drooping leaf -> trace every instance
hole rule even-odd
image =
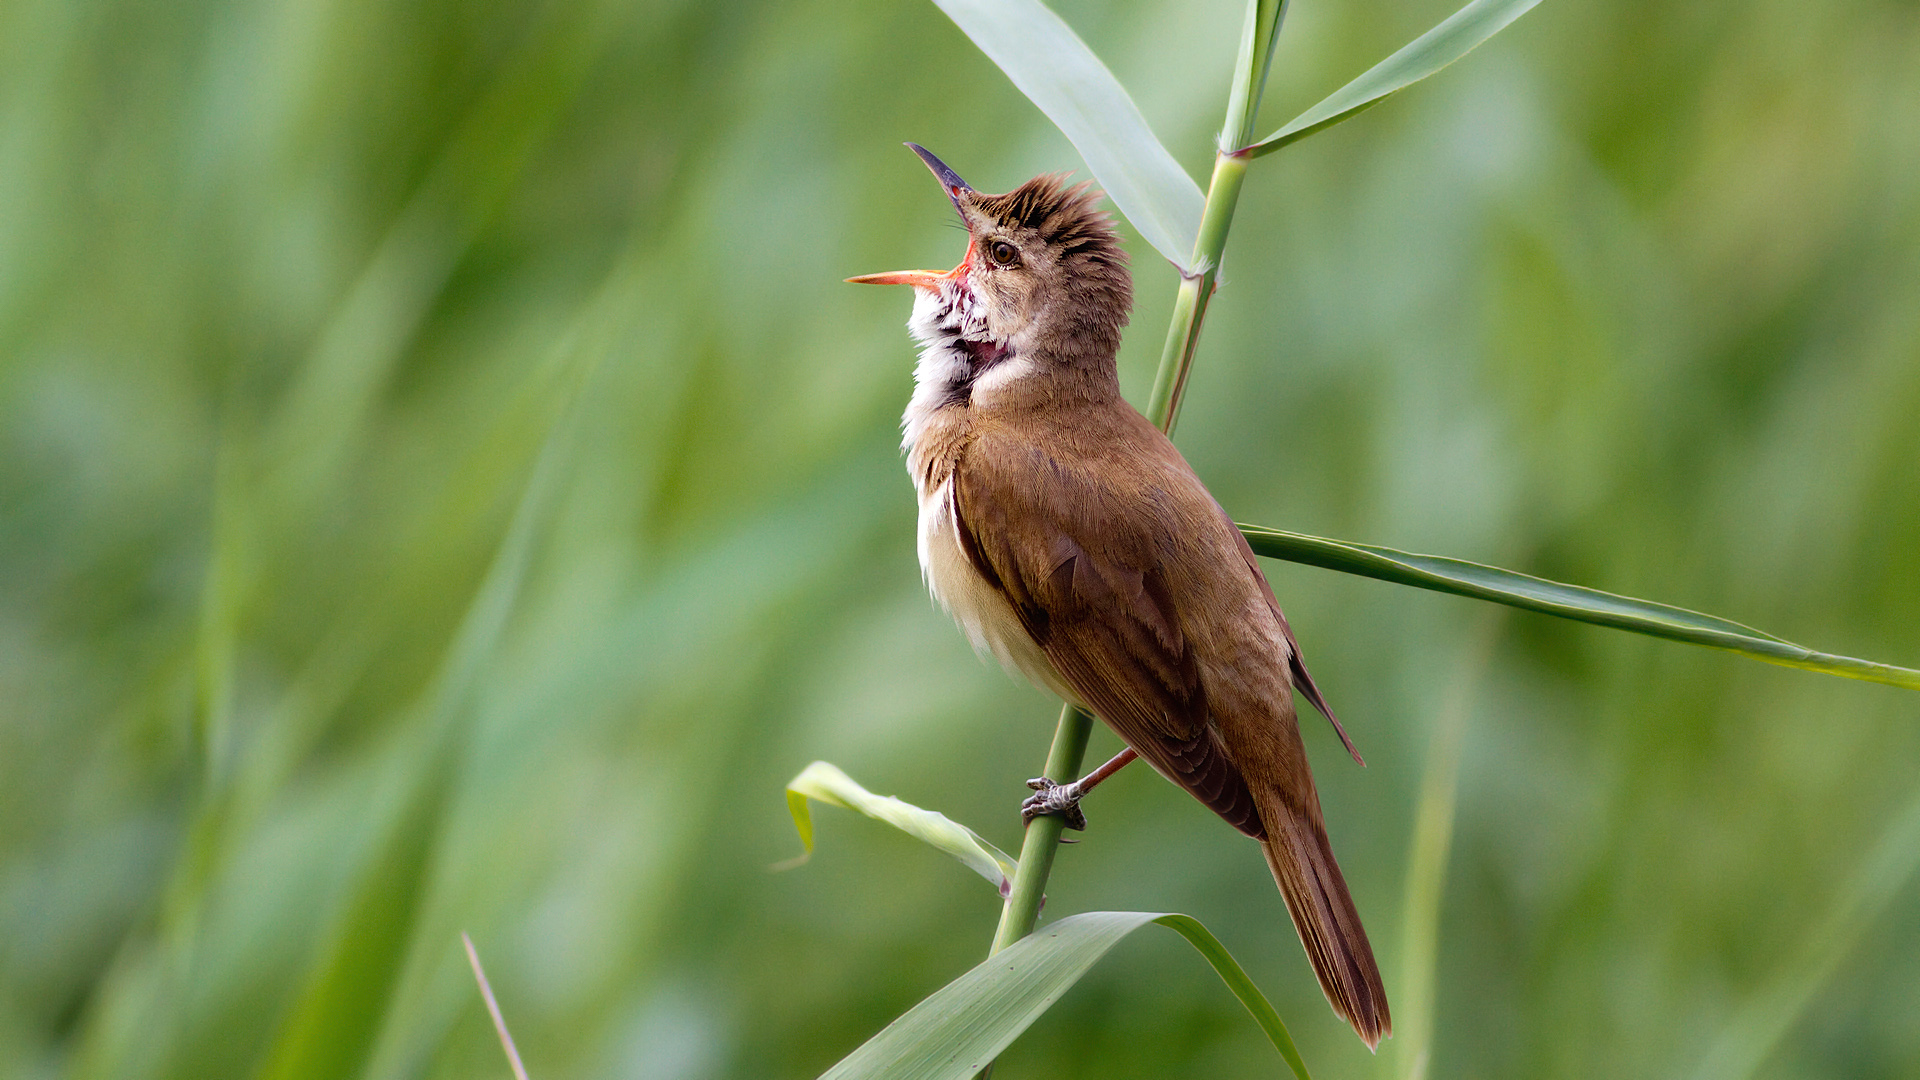
[[[1043,928],[989,958],[915,1006],[827,1072],[821,1080],[965,1080],[987,1065],[1124,937],[1149,922],[1175,929],[1199,951],[1261,1026],[1299,1080],[1312,1080],[1282,1020],[1222,944],[1196,920],[1181,914],[1141,912],[1094,912],[1070,916]]]
[[[1124,88],[1093,52],[1058,16],[1038,0],[934,0],[947,15],[1072,142],[1107,195],[1147,241],[1178,267],[1187,268],[1201,222],[1204,199],[1199,187],[1158,140]]]
[[[1398,91],[1443,69],[1501,30],[1537,4],[1540,0],[1473,0],[1455,14],[1284,125],[1272,135],[1248,149],[1251,156],[1261,156],[1348,119]]]
[[[806,850],[802,856],[779,865],[783,868],[804,862],[813,853],[813,833],[808,798],[852,809],[886,823],[954,857],[995,885],[1003,898],[1008,894],[1016,863],[1014,859],[966,827],[937,812],[926,810],[893,797],[875,795],[828,761],[813,761],[786,786],[789,808]]]
[[[1240,529],[1255,552],[1265,556],[1503,604],[1570,619],[1731,651],[1770,663],[1920,690],[1920,671],[1815,651],[1732,621],[1694,611],[1557,582],[1470,562],[1241,524]]]

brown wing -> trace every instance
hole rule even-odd
[[[1251,792],[1208,721],[1208,706],[1194,650],[1182,634],[1165,570],[1183,541],[1174,500],[1145,498],[1092,483],[1085,473],[1050,462],[1029,462],[1016,484],[980,462],[991,455],[969,455],[955,470],[954,511],[961,547],[980,575],[1000,590],[1061,677],[1091,710],[1159,770],[1243,833],[1261,839],[1265,835]]]
[[[1334,1007],[1372,1048],[1392,1029],[1384,989],[1359,916],[1332,854],[1285,683],[1290,682],[1332,718],[1293,646],[1292,635],[1245,541],[1172,448],[1141,421],[1129,432],[1091,418],[1086,430],[1048,431],[1053,456],[1009,435],[968,455],[954,468],[952,510],[961,548],[976,571],[1006,599],[1063,682],[1144,757],[1243,832],[1259,839],[1317,976]],[[1191,635],[1206,649],[1207,672],[1223,671],[1210,696]],[[1272,612],[1278,626],[1261,627],[1260,605]],[[1281,649],[1289,651],[1288,668],[1279,670]]]
[[[1270,586],[1260,568],[1255,554],[1239,529],[1222,510],[1222,515],[1237,542],[1238,548],[1250,572],[1258,582],[1261,591],[1267,600],[1289,647],[1289,664],[1292,683],[1330,723],[1345,747],[1356,762],[1364,767],[1364,760],[1314,681],[1303,661],[1299,647],[1288,622],[1272,594]]]

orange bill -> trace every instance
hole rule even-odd
[[[849,283],[892,285],[905,284],[936,291],[941,282],[948,279],[949,274],[945,272],[926,270],[903,270],[851,277],[845,280]]]
[[[960,279],[967,270],[973,256],[973,246],[970,241],[967,253],[959,265],[949,271],[915,270],[904,270],[857,276],[844,279],[847,283],[893,285],[909,285],[937,292],[942,283]]]

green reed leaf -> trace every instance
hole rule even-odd
[[[805,863],[815,847],[808,799],[852,809],[886,823],[946,853],[996,885],[1002,897],[1008,896],[1016,863],[1014,859],[966,827],[937,812],[926,810],[893,797],[875,795],[829,762],[813,761],[786,786],[789,809],[807,852],[777,866],[778,870]]]
[[[1259,103],[1263,94],[1271,66],[1274,48],[1286,16],[1287,0],[1248,0],[1239,52],[1235,65],[1228,106],[1226,124],[1219,137],[1220,151],[1231,153],[1252,142]]]
[[[989,958],[915,1006],[827,1072],[821,1080],[959,1080],[976,1075],[1124,937],[1147,923],[1160,923],[1178,932],[1206,959],[1261,1026],[1299,1080],[1312,1080],[1282,1020],[1223,945],[1196,920],[1181,914],[1141,912],[1093,912],[1071,916],[1042,928]]]
[[[1557,582],[1471,562],[1246,525],[1239,526],[1254,551],[1260,555],[1508,605],[1556,616],[1729,651],[1774,664],[1920,690],[1920,672],[1912,669],[1819,652],[1732,621],[1694,611]]]
[[[1060,18],[1038,0],[934,0],[947,15],[1071,141],[1111,200],[1147,241],[1178,267],[1186,270],[1199,230],[1204,199],[1200,189],[1153,133],[1130,96],[1104,64]]]
[[[1449,18],[1284,125],[1272,135],[1248,149],[1250,156],[1261,156],[1348,119],[1402,89],[1440,71],[1507,26],[1537,4],[1540,0],[1473,0]]]

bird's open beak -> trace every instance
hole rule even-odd
[[[948,166],[925,148],[916,144],[909,142],[904,144],[920,157],[941,184],[958,211],[962,210],[960,199],[961,193],[969,193],[974,190]],[[965,216],[962,211],[963,221]]]
[[[917,270],[903,270],[851,277],[844,280],[849,283],[893,285],[904,284],[937,292],[944,282],[959,280],[963,278],[973,257],[973,246],[970,241],[967,253],[959,265],[949,271]]]
[[[845,279],[849,283],[872,284],[905,284],[937,292],[943,282],[960,279],[967,269],[973,256],[973,246],[970,240],[966,256],[952,271],[908,270],[858,276]],[[974,190],[947,165],[926,149],[909,141],[906,145],[919,156],[939,181],[957,210],[961,210],[960,195]]]

